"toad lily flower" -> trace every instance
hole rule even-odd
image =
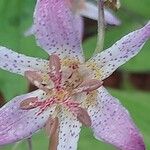
[[[38,45],[51,55],[49,61],[37,58],[34,58],[19,54],[11,50],[4,47],[0,47],[0,66],[2,69],[23,75],[28,78],[28,80],[39,88],[39,89],[33,92],[16,97],[13,99],[0,109],[0,145],[16,142],[31,137],[36,132],[45,126],[51,138],[56,134],[55,143],[56,147],[51,149],[64,150],[76,150],[80,131],[82,124],[92,129],[96,138],[111,144],[122,150],[145,150],[143,139],[126,109],[122,106],[118,100],[109,94],[102,84],[104,79],[114,72],[118,67],[136,55],[140,51],[144,44],[150,37],[150,23],[139,29],[125,36],[111,47],[102,52],[95,55],[89,60],[85,62],[83,55],[81,44],[81,39],[78,35],[79,30],[76,25],[77,23],[71,11],[66,5],[66,1],[62,0],[38,0],[35,11],[34,18],[34,32]]]

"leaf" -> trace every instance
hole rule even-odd
[[[3,93],[5,98],[7,101],[12,99],[12,98],[16,96],[27,92],[28,90],[27,91],[28,86],[27,81],[21,76],[14,74],[4,71],[0,70],[0,89]]]

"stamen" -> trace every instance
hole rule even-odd
[[[59,134],[58,135],[59,127],[59,121],[57,117],[53,119],[52,122],[51,126],[50,127],[50,137],[49,150],[57,150],[58,142],[58,140],[59,136],[58,138]]]
[[[26,110],[33,109],[37,107],[37,103],[35,103],[39,100],[35,97],[31,97],[31,98],[26,99],[21,102],[20,104],[20,108],[24,110]]]
[[[68,109],[68,111],[70,111],[75,117],[77,113],[76,113],[78,110],[80,104],[79,103],[75,101],[70,98],[69,98],[65,100],[64,100],[62,104],[62,105]]]
[[[87,112],[84,108],[79,107],[77,113],[77,119],[84,125],[88,127],[92,126],[91,125],[91,119]]]
[[[29,81],[40,89],[41,89],[46,92],[50,91],[49,90],[49,89],[45,87],[45,84],[44,86],[42,82],[43,82],[42,76],[38,73],[35,71],[25,71],[25,75]]]
[[[37,106],[39,106],[40,110],[41,111],[37,112],[37,115],[39,115],[44,112],[47,108],[48,107],[52,106],[54,104],[54,100],[55,99],[52,98],[48,99],[42,102],[37,102]]]
[[[57,117],[55,118],[50,117],[47,121],[45,126],[45,130],[48,135],[48,137],[50,137],[56,132],[58,124],[58,118]]]
[[[51,134],[50,133],[50,129],[51,125],[53,122],[53,120],[51,116],[50,116],[46,122],[45,127],[44,125],[44,130],[47,136],[50,138]]]
[[[104,82],[96,79],[90,79],[92,80],[87,80],[82,82],[78,87],[79,88],[74,89],[74,93],[85,92],[90,92],[97,89],[101,86],[102,86],[103,83]]]
[[[61,67],[60,60],[58,56],[53,54],[53,55],[50,56],[49,64],[50,70],[49,74],[50,76],[50,77],[54,83],[56,87],[60,84],[61,78]]]
[[[43,81],[41,75],[35,71],[25,71],[25,78],[26,76],[28,80],[33,84],[35,84],[35,82],[40,83]]]
[[[64,100],[64,104],[72,110],[72,108],[75,108],[79,106],[79,103],[69,99],[65,101]]]
[[[71,90],[72,90],[77,87],[83,82],[83,78],[77,70],[75,71],[73,71],[71,77],[70,75],[70,79],[69,77],[67,81],[69,82],[68,88],[67,86],[66,89],[70,91]]]

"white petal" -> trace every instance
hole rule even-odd
[[[125,36],[114,44],[114,45],[106,50],[103,51],[95,56],[88,61],[95,64],[96,64],[99,69],[100,69],[101,73],[101,79],[103,80],[109,76],[120,66],[125,63],[133,57],[139,53],[145,43],[150,37],[150,22],[142,28],[131,33]]]
[[[65,111],[62,111],[59,118],[60,125],[59,129],[60,127],[59,134],[59,141],[58,145],[57,150],[76,150],[77,148],[77,144],[78,142],[81,125],[81,124],[73,115],[68,112],[64,110]]]
[[[30,57],[26,56],[22,54],[18,54],[18,53],[9,49],[5,47],[0,46],[0,68],[1,68],[8,71],[19,74],[24,75],[24,72],[29,70],[33,70],[38,71],[47,72],[48,70],[48,61],[42,59]]]
[[[86,2],[85,4],[85,8],[80,11],[80,14],[85,17],[90,18],[94,20],[98,20],[98,7],[92,3],[90,2]],[[116,25],[120,25],[120,23],[121,23],[119,19],[112,14],[112,12],[107,9],[104,9],[104,13],[105,21],[107,24]]]

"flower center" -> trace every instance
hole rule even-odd
[[[58,90],[55,90],[54,94],[54,98],[56,101],[56,103],[59,102],[57,103],[62,102],[68,97],[68,92],[62,89]]]
[[[80,121],[87,120],[89,121],[88,116],[86,112],[82,107],[78,96],[77,100],[75,95],[79,94],[84,93],[82,92],[88,93],[95,90],[101,86],[102,82],[98,80],[94,79],[85,79],[83,71],[80,66],[81,64],[78,62],[69,59],[65,59],[61,62],[58,56],[53,54],[50,58],[49,63],[49,72],[45,74],[34,71],[27,71],[26,70],[25,75],[29,80],[30,82],[36,85],[39,89],[43,90],[46,94],[45,100],[41,100],[36,97],[32,97],[25,100],[20,104],[21,109],[25,109],[26,110],[30,109],[39,108],[39,112],[37,114],[39,115],[50,107],[56,106],[58,105],[66,108],[75,115],[77,116],[77,117]],[[86,115],[86,119],[82,118]]]

